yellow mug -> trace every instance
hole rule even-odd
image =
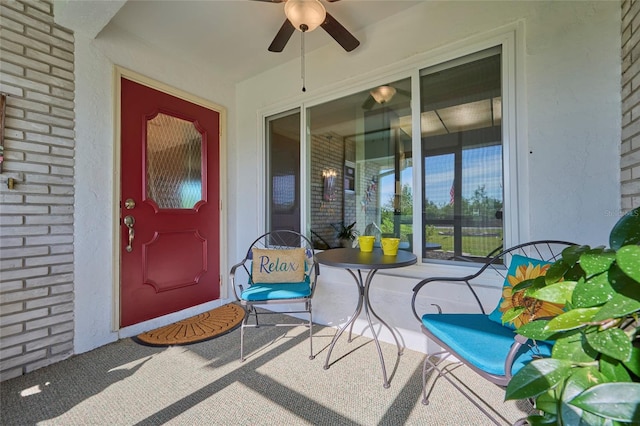
[[[393,256],[397,255],[400,239],[398,238],[388,238],[384,237],[386,238],[381,238],[381,244],[383,251],[383,255]]]
[[[360,249],[361,252],[372,252],[375,239],[375,236],[360,236],[358,237]]]

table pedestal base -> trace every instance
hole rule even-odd
[[[335,334],[330,345],[324,367],[325,370],[330,367],[329,362],[332,351],[337,341],[345,330],[349,327],[349,333],[348,342],[352,343],[352,332],[354,323],[361,313],[363,308],[365,312],[369,326],[373,335],[374,341],[378,352],[383,374],[383,387],[388,388],[390,387],[380,344],[372,322],[371,315],[389,330],[395,341],[398,349],[398,356],[402,355],[403,351],[399,341],[392,328],[376,314],[370,303],[369,294],[370,285],[373,277],[377,271],[376,269],[370,269],[367,274],[364,280],[360,269],[357,270],[357,275],[351,269],[347,269],[354,279],[358,287],[359,292],[358,303],[353,315],[346,324],[343,325]]]

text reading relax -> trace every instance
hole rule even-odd
[[[270,273],[275,272],[282,272],[297,271],[300,266],[293,262],[280,262],[280,258],[276,258],[275,262],[270,261],[270,257],[265,255],[260,257],[260,272]]]

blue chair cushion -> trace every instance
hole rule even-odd
[[[505,375],[504,363],[511,346],[514,342],[515,333],[513,329],[501,325],[482,314],[425,314],[422,318],[422,324],[436,337],[449,347],[458,359],[463,359],[474,366],[488,373],[499,375]],[[538,351],[534,352],[528,345],[523,345],[512,367],[512,375],[537,356],[549,357],[551,354],[552,342],[537,341]]]
[[[308,297],[311,295],[311,287],[307,277],[305,281],[294,283],[255,283],[241,293],[241,299],[248,301],[264,301],[284,299],[294,299]]]

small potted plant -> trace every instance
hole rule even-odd
[[[353,247],[353,243],[359,233],[358,231],[354,229],[356,221],[346,227],[343,221],[337,229],[337,233],[336,237],[339,242],[341,247]]]
[[[564,312],[553,318],[533,321],[517,329],[517,333],[531,339],[555,341],[551,357],[534,360],[516,373],[506,388],[506,399],[533,399],[539,414],[529,416],[525,421],[531,425],[600,425],[640,424],[640,207],[624,215],[610,233],[610,247],[573,246],[564,250],[561,258],[550,267],[545,276],[523,282],[518,285],[532,301],[547,301],[566,305]],[[520,313],[514,311],[509,314],[515,317]]]

